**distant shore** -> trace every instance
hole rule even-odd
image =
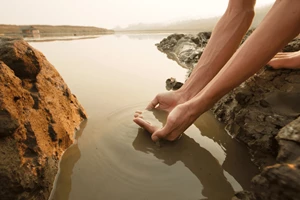
[[[196,34],[200,32],[199,31],[194,29],[169,29],[171,30],[166,29],[162,29],[160,30],[115,30],[115,33],[118,34],[118,33],[121,34],[151,34],[166,33],[170,34],[173,33],[183,33],[188,34],[188,33],[192,34]]]
[[[0,25],[0,36],[23,37],[31,37],[35,38],[44,37],[50,37],[71,36],[81,36],[94,35],[109,34],[113,34],[114,30],[90,26],[71,26],[65,25],[61,26],[41,25]]]

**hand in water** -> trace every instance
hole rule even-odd
[[[147,110],[151,110],[155,108],[155,109],[162,110],[169,113],[170,112],[178,105],[185,102],[186,100],[180,93],[176,91],[177,92],[167,92],[158,94],[150,103],[146,108]]]
[[[176,106],[185,101],[178,91],[174,92],[167,92],[158,94],[149,104],[146,108],[146,110],[151,110],[155,109],[163,111],[167,113],[171,112]],[[137,111],[134,116],[134,120],[133,121],[140,126],[145,129],[150,133],[152,134],[159,130],[162,125],[157,123],[159,121],[151,119],[151,115],[147,115],[149,111],[140,112],[142,111]],[[143,116],[145,116],[146,120],[145,120]]]
[[[186,103],[176,106],[169,114],[165,125],[162,129],[152,123],[149,122],[144,119],[142,115],[142,112],[137,112],[135,115],[134,122],[152,134],[151,139],[156,142],[160,139],[165,139],[171,141],[173,141],[180,137],[183,132],[196,120],[198,116],[194,114],[187,103]]]

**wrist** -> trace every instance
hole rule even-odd
[[[186,102],[186,106],[189,111],[190,115],[198,117],[210,109],[210,101],[206,99],[206,101],[201,94],[199,95],[198,95]]]
[[[187,101],[181,105],[185,108],[184,109],[188,114],[189,118],[194,120],[198,118],[202,113],[199,109],[199,104],[195,104],[193,100],[188,100],[190,101]]]
[[[182,102],[184,102],[188,101],[194,97],[197,93],[193,92],[194,91],[190,89],[184,85],[181,88],[175,91],[178,96],[180,96]]]

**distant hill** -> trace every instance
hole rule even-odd
[[[123,28],[117,28],[113,30],[118,31],[199,31],[212,31],[213,28],[216,24],[220,18],[221,17],[212,17],[214,18],[196,19],[184,20],[171,23],[158,23],[146,24],[142,23],[129,25],[128,27],[121,29]],[[256,9],[256,14],[252,24],[252,28],[257,27],[257,25],[261,22],[263,18],[270,9],[272,5],[267,5],[269,6],[261,7]]]
[[[65,25],[61,26],[41,25],[27,25],[29,26],[21,25],[1,25],[0,23],[0,35],[22,35],[22,30],[32,28],[38,30],[41,36],[54,35],[84,35],[101,34],[112,33],[115,31],[102,28],[95,27],[89,26],[69,26]]]

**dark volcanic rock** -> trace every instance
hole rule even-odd
[[[0,161],[0,199],[6,200],[15,199],[37,199],[41,200],[48,199],[58,167],[58,162],[62,154],[73,142],[75,131],[86,117],[85,111],[78,102],[54,67],[47,61],[43,54],[33,48],[24,41],[20,40],[4,39],[0,39]]]
[[[238,87],[223,97],[220,101],[216,103],[212,109],[218,119],[226,124],[226,128],[233,137],[247,145],[257,166],[261,169],[262,173],[253,179],[254,190],[251,192],[245,192],[237,193],[233,199],[300,199],[300,124],[300,91],[300,70],[274,70],[266,66]],[[196,36],[174,34],[165,39],[157,45],[158,49],[167,54],[168,57],[174,60],[180,65],[192,70],[197,63],[210,37],[209,33],[201,33]],[[300,50],[300,39],[298,38],[290,42],[283,50],[291,52]],[[242,42],[254,31],[250,30],[246,35]]]

